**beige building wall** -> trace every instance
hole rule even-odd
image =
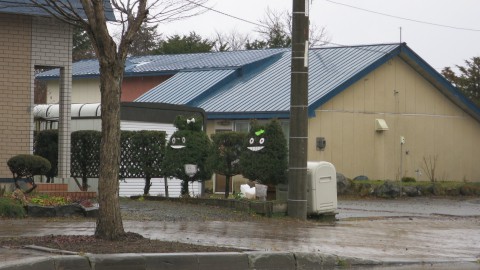
[[[73,103],[99,103],[101,98],[100,91],[99,79],[76,79],[72,84],[72,100]],[[59,80],[51,80],[47,82],[47,103],[59,103]]]
[[[0,72],[0,106],[3,116],[0,120],[0,178],[11,178],[12,175],[6,163],[9,158],[18,154],[32,154],[33,134],[33,118],[31,112],[33,104],[33,88],[34,70],[36,66],[56,66],[62,68],[62,102],[69,102],[69,94],[71,82],[71,62],[72,34],[71,27],[49,18],[32,17],[19,15],[0,14],[0,57],[1,61]],[[62,136],[68,143],[68,147],[62,151],[65,164],[69,165],[69,136]],[[69,171],[69,167],[64,167],[63,171]],[[68,132],[68,127],[63,127],[64,131]],[[68,104],[68,112],[70,109],[70,104]],[[69,114],[63,116],[69,118]]]
[[[396,57],[364,77],[317,109],[315,117],[309,120],[309,145],[308,160],[318,161],[325,160],[333,163],[338,171],[351,178],[360,175],[365,175],[372,179],[398,179],[402,176],[414,177],[418,180],[430,180],[425,161],[436,165],[435,176],[436,180],[480,181],[480,153],[480,123],[449,100],[444,95],[400,58]],[[385,120],[390,130],[375,131],[375,122],[376,118]],[[327,145],[323,151],[316,150],[315,143],[316,137],[325,137]],[[399,143],[402,135],[405,139],[405,144]]]
[[[0,14],[0,57],[1,61],[0,70],[0,92],[1,96],[0,101],[0,111],[2,115],[0,118],[0,178],[11,178],[12,175],[6,164],[7,160],[14,155],[31,153],[31,143],[30,139],[31,123],[30,106],[32,101],[31,80],[31,62],[30,55],[32,39],[31,34],[31,19],[21,16]]]

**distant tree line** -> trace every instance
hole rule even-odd
[[[216,51],[225,51],[248,50],[274,48],[287,48],[291,46],[291,13],[266,10],[265,19],[259,20],[259,24],[265,27],[258,27],[255,31],[258,37],[252,38],[247,34],[243,34],[234,30],[228,33],[224,33],[216,32],[214,38],[205,38],[194,32],[181,35],[176,34],[170,36],[164,37],[158,31],[158,25],[144,23],[141,27],[137,37],[132,43],[129,51],[131,56],[170,54],[196,53]],[[95,52],[92,47],[86,32],[79,28],[74,29],[73,54],[73,61],[95,58]],[[328,43],[329,38],[325,28],[321,27],[311,26],[310,31],[310,40],[311,46],[320,46]]]

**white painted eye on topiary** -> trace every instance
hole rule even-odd
[[[179,149],[184,148],[186,147],[185,142],[186,144],[186,139],[185,137],[179,138],[172,137],[171,142],[171,143],[170,147],[174,149]]]

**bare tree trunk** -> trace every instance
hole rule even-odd
[[[119,183],[118,179],[119,173],[120,149],[120,105],[121,85],[123,73],[123,64],[117,63],[118,60],[113,60],[115,63],[110,63],[101,59],[100,64],[101,84],[100,88],[101,94],[101,101],[102,133],[100,153],[100,172],[98,189],[99,212],[96,225],[95,236],[100,238],[113,240],[118,239],[125,235],[120,209],[118,197],[119,189]]]
[[[144,194],[144,195],[148,195],[149,193],[149,191],[152,185],[151,181],[151,177],[146,177],[145,179]]]
[[[230,189],[230,182],[232,177],[230,175],[226,175],[226,181],[225,192],[224,197],[227,198],[229,197]]]

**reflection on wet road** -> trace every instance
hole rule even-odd
[[[480,204],[473,202],[456,202],[440,201],[434,206],[428,206],[429,201],[394,201],[382,202],[346,201],[339,204],[339,220],[333,225],[327,225],[315,222],[297,222],[293,221],[275,222],[234,222],[214,221],[202,222],[124,221],[125,230],[136,232],[153,239],[184,242],[205,245],[216,245],[267,251],[316,252],[391,262],[430,261],[438,262],[449,261],[475,261],[480,259]],[[95,222],[80,222],[76,220],[72,222],[58,221],[48,222],[44,220],[29,219],[27,227],[24,220],[0,220],[0,237],[21,235],[30,236],[57,234],[93,234]]]

